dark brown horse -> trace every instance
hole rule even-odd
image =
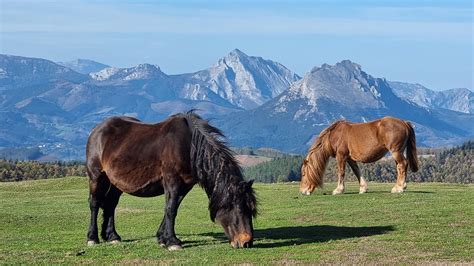
[[[397,181],[391,192],[396,193],[403,192],[406,187],[405,179],[408,165],[413,172],[418,171],[418,165],[416,153],[416,140],[413,128],[409,122],[391,117],[384,117],[384,118],[366,123],[352,123],[342,120],[334,123],[322,131],[312,146],[303,162],[301,173],[300,193],[307,195],[313,192],[316,187],[321,187],[323,183],[323,177],[327,162],[330,157],[335,157],[337,161],[338,175],[338,185],[333,194],[340,194],[345,192],[344,182],[345,166],[347,162],[358,179],[360,186],[360,193],[365,193],[367,190],[367,184],[365,180],[361,175],[357,162],[370,163],[381,159],[389,150],[395,160],[397,169]],[[407,159],[405,158],[404,152],[406,148]]]
[[[240,168],[230,151],[220,139],[223,135],[220,131],[192,112],[177,114],[158,124],[145,124],[136,119],[128,117],[112,117],[97,126],[90,134],[87,145],[87,171],[89,176],[91,221],[88,233],[88,245],[99,244],[97,218],[99,208],[103,209],[103,222],[100,235],[105,241],[118,242],[122,239],[115,230],[114,213],[122,192],[141,197],[151,197],[165,194],[166,202],[163,219],[156,235],[159,244],[171,250],[181,249],[181,241],[176,237],[174,227],[178,208],[182,200],[196,183],[203,187],[208,196],[211,221],[218,220],[222,226],[233,247],[251,247],[253,242],[253,228],[252,219],[256,214],[256,198],[250,182],[244,181]]]

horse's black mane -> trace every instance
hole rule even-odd
[[[218,210],[228,210],[237,204],[243,205],[248,210],[255,216],[257,212],[256,207],[256,197],[250,183],[244,181],[242,174],[241,169],[231,151],[222,139],[225,137],[221,130],[215,127],[210,125],[208,121],[203,119],[192,110],[186,113],[175,116],[185,117],[192,132],[191,157],[191,162],[193,174],[198,178],[200,184],[206,192],[210,200],[209,207],[211,219],[214,221],[216,214]]]

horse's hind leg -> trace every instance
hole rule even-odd
[[[361,172],[356,162],[352,160],[348,160],[348,163],[356,176],[359,182],[360,187],[359,192],[361,194],[367,192],[367,184],[363,176],[361,176]]]
[[[115,221],[114,223],[115,210],[122,192],[115,187],[111,184],[109,184],[109,187],[104,197],[104,201],[102,205],[103,207],[103,222],[101,232],[101,237],[106,241],[113,243],[117,243],[121,241],[121,237],[118,234],[115,229]]]
[[[331,193],[334,195],[339,194],[343,194],[345,191],[344,177],[345,175],[345,168],[346,160],[344,156],[342,155],[337,154],[336,157],[337,164],[338,178],[338,185],[334,191]]]
[[[403,192],[406,187],[406,179],[407,167],[408,165],[407,160],[404,156],[402,152],[401,152],[395,151],[397,152],[392,152],[392,155],[396,162],[397,172],[397,178],[396,185],[392,188],[391,192],[394,193],[399,193]]]

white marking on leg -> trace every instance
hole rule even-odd
[[[87,246],[93,246],[99,243],[97,243],[97,242],[93,240],[89,240],[88,242],[87,240]]]
[[[401,193],[403,192],[403,188],[399,187],[397,185],[393,187],[391,191],[391,193]]]
[[[362,175],[361,177],[360,175],[360,188],[359,192],[360,194],[368,192],[367,191],[367,183]]]
[[[179,245],[172,245],[167,248],[170,252],[171,251],[182,250],[183,248]]]
[[[332,195],[343,194],[345,191],[345,187],[343,183],[339,183],[341,184],[338,184],[337,188],[332,192]]]

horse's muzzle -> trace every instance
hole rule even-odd
[[[235,248],[251,248],[253,246],[253,242],[252,240],[250,241],[241,241],[243,242],[239,241],[231,242],[232,247]]]
[[[311,195],[311,193],[309,189],[303,189],[299,191],[301,192],[300,193],[303,195],[307,195],[307,196]]]
[[[245,233],[241,233],[237,235],[231,243],[232,247],[237,248],[248,248],[252,247],[253,243],[253,238],[251,234]]]

